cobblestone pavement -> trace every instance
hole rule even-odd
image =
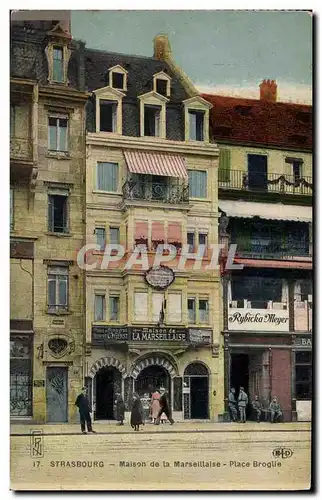
[[[135,432],[127,425],[120,427],[114,424],[98,424],[94,427],[98,434],[81,435],[78,425],[45,425],[15,424],[11,426],[11,489],[58,490],[239,490],[256,489],[266,490],[283,489],[308,489],[310,485],[310,462],[311,444],[310,423],[260,424],[177,423],[173,426],[166,424],[158,426],[146,425],[139,432]],[[43,431],[42,435],[36,434],[32,438],[30,431]]]

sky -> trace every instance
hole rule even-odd
[[[259,83],[265,78],[276,79],[278,86],[278,101],[311,103],[312,83],[312,18],[309,13],[301,11],[151,11],[73,11],[71,16],[73,38],[85,40],[87,47],[115,52],[148,56],[153,55],[153,37],[160,32],[168,34],[174,60],[185,72],[200,91],[219,94],[258,98],[259,94]]]

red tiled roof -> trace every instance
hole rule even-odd
[[[239,98],[204,94],[201,96],[213,105],[210,114],[210,125],[215,140],[239,143],[256,144],[300,150],[312,150],[312,106],[299,104],[276,102],[269,102],[262,100]]]

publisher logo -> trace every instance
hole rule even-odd
[[[281,447],[277,448],[275,448],[272,452],[272,454],[274,458],[285,459],[289,458],[293,455],[293,451],[289,448]]]

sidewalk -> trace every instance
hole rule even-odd
[[[161,424],[157,426],[149,423],[142,427],[142,432],[147,433],[163,432],[170,433],[197,432],[239,432],[243,431],[252,432],[271,432],[269,431],[282,432],[311,431],[311,422],[291,422],[274,424],[263,422],[259,424],[255,422],[246,422],[245,424],[235,423],[199,422],[186,422],[180,421],[171,426],[169,423]],[[44,434],[80,434],[80,424],[37,424],[26,421],[26,423],[11,423],[10,428],[10,435],[29,434],[31,430],[42,430]],[[99,434],[133,433],[129,423],[125,422],[123,426],[119,426],[115,421],[105,422],[93,422],[93,429]]]

